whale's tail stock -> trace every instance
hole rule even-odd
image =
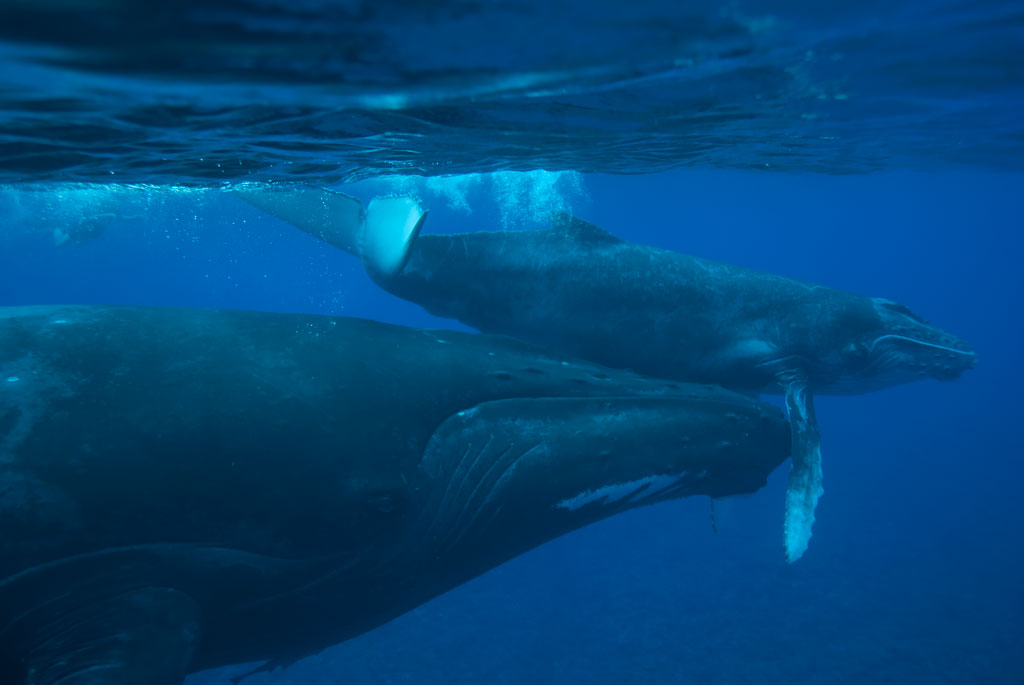
[[[311,235],[361,258],[367,270],[377,274],[389,276],[399,273],[407,262],[412,246],[421,229],[427,213],[416,199],[408,196],[380,196],[370,201],[365,210],[358,199],[343,193],[313,186],[288,184],[279,186],[242,185],[232,190],[236,196],[263,211]]]

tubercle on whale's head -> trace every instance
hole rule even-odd
[[[860,311],[857,325],[846,327],[848,335],[834,337],[836,344],[822,359],[821,367],[812,372],[813,384],[818,391],[839,394],[867,392],[924,379],[953,380],[976,365],[976,357],[969,345],[958,337],[932,325],[903,305],[880,298],[873,298]]]

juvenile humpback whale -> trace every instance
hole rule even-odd
[[[803,555],[810,538],[816,504],[823,491],[819,432],[813,404],[813,393],[862,393],[923,378],[952,379],[975,364],[975,355],[962,340],[933,326],[902,305],[626,241],[580,219],[561,214],[548,231],[481,232],[455,235],[418,235],[426,213],[407,198],[378,198],[363,213],[359,201],[346,195],[309,187],[237,191],[244,200],[361,258],[370,276],[385,290],[420,305],[435,315],[457,319],[483,332],[506,334],[614,368],[625,368],[656,377],[717,384],[748,393],[784,393],[793,435],[793,458],[786,503],[784,549],[790,563]]]
[[[0,309],[0,682],[39,685],[179,685],[186,673],[225,664],[264,660],[285,663],[367,631],[543,542],[609,515],[653,502],[699,494],[715,497],[756,491],[788,454],[791,440],[780,410],[723,389],[654,380],[556,356],[507,338],[412,329],[355,319],[246,312],[76,306]]]

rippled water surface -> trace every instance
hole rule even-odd
[[[168,2],[21,0],[0,4],[0,182],[67,181],[211,184],[239,180],[347,181],[388,173],[431,175],[537,169],[641,173],[681,166],[760,168],[847,173],[881,169],[966,165],[1017,170],[1024,168],[1024,8],[1005,0],[826,3],[795,0],[696,1],[512,0],[501,2],[382,0],[228,0]]]

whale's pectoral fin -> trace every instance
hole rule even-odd
[[[166,587],[144,587],[78,604],[71,597],[18,619],[13,638],[15,653],[25,673],[25,683],[35,685],[182,685],[200,632],[199,610],[194,600],[184,593]]]
[[[240,186],[233,191],[239,198],[319,239],[362,258],[365,267],[373,274],[391,276],[400,272],[407,262],[413,244],[421,229],[427,213],[414,198],[399,196],[377,197],[370,202],[365,211],[358,199],[339,192],[303,185],[278,186]]]
[[[412,246],[421,229],[427,213],[416,200],[410,197],[375,197],[367,207],[364,227],[358,245],[359,252],[363,260],[364,266],[369,272],[390,276],[398,274],[404,267],[409,257]]]
[[[803,374],[790,374],[783,384],[792,435],[792,464],[787,485],[784,537],[785,556],[789,564],[799,559],[806,550],[811,537],[816,505],[823,492],[820,441],[820,436],[811,393]]]
[[[364,224],[364,210],[359,200],[343,193],[305,185],[254,186],[246,185],[236,187],[233,192],[236,196],[263,211],[298,228],[303,231],[332,245],[359,256],[359,244]]]

